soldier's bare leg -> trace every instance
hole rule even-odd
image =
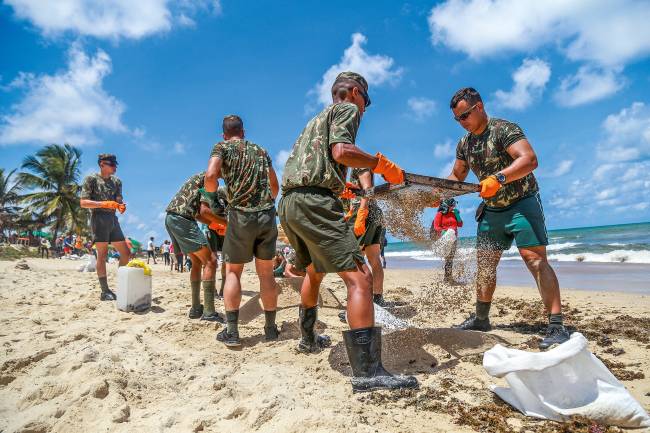
[[[277,287],[273,273],[273,260],[263,260],[255,258],[255,262],[256,270],[260,284],[260,296],[265,314],[265,324],[264,328],[265,336],[266,341],[277,340],[279,336],[279,331],[276,324],[276,316],[278,292]]]
[[[112,244],[114,248],[118,251],[120,255],[119,262],[118,266],[124,266],[128,263],[130,255],[129,249],[125,241],[121,241],[119,242],[113,242]]]
[[[372,273],[372,291],[374,295],[382,295],[383,293],[384,273],[381,258],[381,246],[378,244],[374,244],[365,247],[364,251],[368,260]]]
[[[561,298],[558,280],[554,271],[548,262],[545,246],[519,248],[520,254],[525,263],[535,280],[544,304],[548,313],[553,314],[557,314],[561,313]]]
[[[354,271],[341,272],[337,274],[343,279],[348,291],[347,308],[347,320],[351,329],[364,328],[368,328],[374,326],[374,308],[372,299],[373,285],[372,275],[366,264],[358,264],[358,269]]]
[[[317,273],[312,263],[306,269],[306,274],[301,287],[301,305],[305,308],[310,308],[317,305],[320,285],[325,275],[324,273]]]
[[[106,264],[108,248],[108,242],[97,242],[95,243],[97,254],[97,261],[96,270],[98,278],[106,277]]]

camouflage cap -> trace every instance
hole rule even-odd
[[[98,155],[98,164],[102,162],[102,161],[106,162],[110,162],[116,165],[118,164],[116,157],[114,154],[103,153]]]
[[[335,82],[339,80],[340,79],[349,79],[354,81],[361,85],[367,92],[368,90],[368,84],[365,78],[361,75],[355,72],[349,71],[344,71],[346,72],[342,72],[336,77]]]

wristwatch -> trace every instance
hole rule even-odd
[[[498,182],[502,185],[504,185],[506,182],[506,176],[501,172],[499,172],[495,174],[495,176]]]

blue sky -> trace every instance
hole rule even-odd
[[[3,0],[0,5],[0,166],[11,169],[44,144],[69,142],[83,149],[83,174],[96,170],[96,154],[108,151],[117,154],[128,210],[121,220],[126,232],[133,237],[164,236],[164,208],[185,179],[206,167],[211,146],[219,140],[222,116],[233,113],[243,116],[248,138],[266,147],[280,172],[293,142],[309,119],[322,105],[333,76],[342,69],[358,70],[368,78],[373,103],[364,117],[356,143],[369,152],[381,151],[408,171],[437,176],[448,174],[457,141],[464,133],[447,108],[449,99],[458,88],[472,85],[482,93],[489,115],[513,120],[521,125],[539,156],[538,176],[549,229],[650,220],[650,26],[650,4],[639,0],[552,3],[518,0],[449,0],[441,2],[315,2],[204,0],[116,2],[110,7],[94,0]],[[460,200],[469,235],[474,231],[471,215],[479,200],[474,196]]]

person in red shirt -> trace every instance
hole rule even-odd
[[[434,241],[440,238],[446,230],[455,230],[456,238],[449,252],[445,257],[444,272],[444,282],[450,284],[456,284],[452,277],[453,263],[457,246],[458,228],[463,226],[463,222],[460,216],[459,212],[456,208],[457,203],[454,198],[450,198],[443,201],[440,206],[432,224],[431,231],[431,236]]]

